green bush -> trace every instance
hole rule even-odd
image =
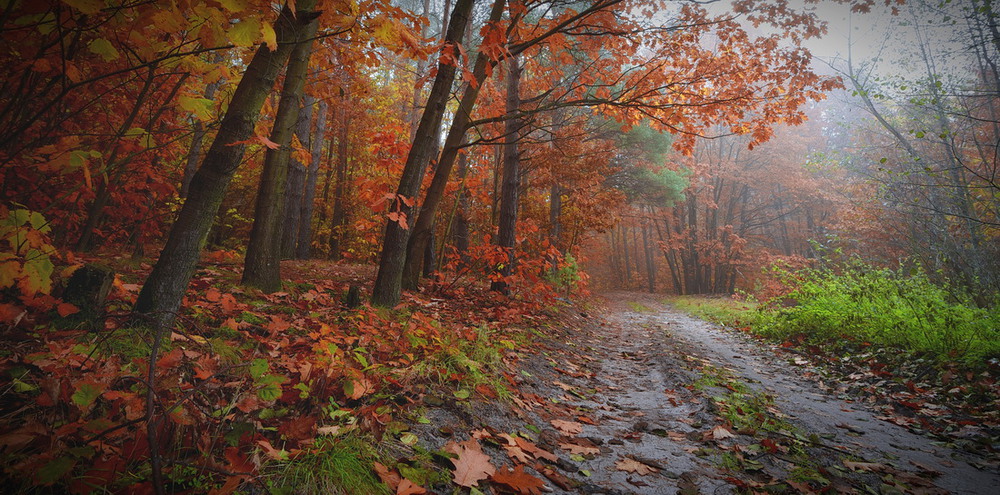
[[[986,359],[1000,357],[1000,309],[977,307],[967,293],[952,286],[933,283],[921,269],[913,269],[905,272],[872,267],[859,262],[853,262],[838,268],[808,269],[786,274],[796,281],[797,288],[779,302],[763,306],[754,329],[759,333],[781,338],[802,334],[811,340],[827,342],[844,338],[880,346],[930,354],[941,360],[959,360],[968,365],[982,365]]]

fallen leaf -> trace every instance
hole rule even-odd
[[[338,435],[341,431],[343,427],[334,425],[335,426],[323,426],[317,428],[317,434],[322,435]]]
[[[547,460],[551,462],[555,462],[559,459],[556,455],[539,447],[533,443],[521,437],[515,437],[514,439],[518,446],[524,451],[529,453],[537,459],[542,460]]]
[[[404,478],[399,484],[396,490],[396,495],[423,495],[427,493],[426,489],[408,479]]]
[[[279,450],[274,448],[270,442],[266,440],[259,440],[256,444],[263,449],[266,455],[272,459],[277,460],[288,460],[288,452],[283,449]]]
[[[397,490],[398,494],[398,488],[401,484],[401,478],[399,474],[396,470],[391,470],[384,465],[378,462],[374,462],[373,467],[376,473],[384,484],[390,487],[390,489]]]
[[[544,482],[540,479],[525,472],[523,466],[518,466],[512,470],[505,468],[505,471],[496,473],[490,478],[493,482],[504,485],[512,489],[517,493],[521,495],[541,495]]]
[[[715,440],[722,440],[728,438],[734,438],[735,436],[733,433],[723,426],[719,425],[714,428],[711,432],[712,438]]]
[[[860,471],[881,472],[885,471],[889,469],[886,465],[878,463],[859,462],[844,460],[843,463],[846,467],[855,471],[862,470]]]
[[[588,441],[588,445],[568,442],[560,443],[561,448],[572,454],[589,455],[596,455],[600,453],[600,448]]]
[[[577,422],[561,420],[556,419],[551,421],[551,425],[564,434],[569,435],[576,435],[582,432],[583,425]]]
[[[645,475],[658,472],[658,469],[652,467],[631,458],[624,458],[617,461],[615,466],[618,470],[635,473],[641,475]]]
[[[291,323],[287,322],[278,316],[271,316],[271,322],[267,325],[267,330],[273,334],[279,333],[284,331],[291,327]]]
[[[284,420],[278,427],[278,432],[285,436],[287,439],[299,441],[313,437],[313,431],[316,425],[317,419],[315,416],[302,416]]]
[[[489,455],[484,454],[478,441],[473,438],[460,443],[450,442],[443,448],[448,452],[456,454],[458,458],[450,460],[456,468],[453,470],[454,482],[460,486],[467,487],[477,486],[478,482],[487,478],[495,473],[495,467],[491,464]]]
[[[375,391],[375,386],[373,382],[362,376],[360,379],[351,379],[349,378],[345,381],[344,388],[345,395],[352,400],[357,400]]]
[[[76,313],[80,311],[75,305],[68,303],[62,302],[57,307],[57,311],[60,316],[64,318],[68,316]]]
[[[210,302],[219,302],[221,298],[222,293],[217,289],[213,287],[208,289],[205,293],[205,299]]]
[[[684,442],[688,440],[687,436],[685,434],[675,431],[667,431],[667,437],[671,440],[677,442]]]
[[[928,475],[932,477],[936,477],[944,474],[939,470],[925,464],[910,460],[910,464],[916,467],[922,471],[922,473]]]
[[[574,388],[574,387],[571,386],[560,381],[554,381],[553,384],[560,388],[564,391],[568,392]]]

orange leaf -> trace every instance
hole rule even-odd
[[[255,136],[256,140],[268,148],[274,150],[280,149],[280,144],[274,142],[267,137],[263,136]]]
[[[205,299],[210,302],[219,302],[221,297],[221,293],[217,288],[212,287],[207,290],[205,294]]]
[[[632,472],[640,475],[644,475],[658,472],[658,469],[654,468],[636,460],[631,458],[623,458],[616,462],[616,469],[627,472]]]
[[[58,314],[62,317],[66,317],[70,315],[74,314],[80,311],[74,304],[62,302],[57,306],[57,310]]]
[[[460,486],[469,487],[477,486],[478,482],[487,478],[495,473],[495,469],[490,461],[490,457],[482,452],[479,442],[473,439],[458,443],[450,442],[444,446],[446,451],[456,454],[457,458],[451,460],[455,467],[453,471],[454,482]]]
[[[505,472],[498,472],[491,477],[492,481],[509,487],[519,494],[524,495],[540,495],[544,486],[544,482],[540,479],[525,472],[523,466],[518,466],[512,470],[508,470]]]
[[[583,425],[581,423],[569,421],[561,420],[552,420],[551,423],[555,428],[561,432],[566,435],[576,435],[582,432]]]
[[[398,486],[396,493],[398,495],[423,495],[427,493],[427,490],[408,479],[404,478]]]
[[[317,419],[315,416],[301,416],[296,418],[284,420],[278,427],[278,431],[288,439],[299,441],[313,437],[313,431],[316,425]]]
[[[390,487],[390,489],[397,490],[401,482],[401,476],[394,470],[390,471],[386,466],[378,462],[374,462],[373,467],[376,473],[384,484]]]
[[[279,450],[274,448],[270,442],[266,440],[259,440],[257,443],[264,451],[267,456],[275,460],[283,460],[287,458],[287,452],[283,450]]]
[[[375,384],[366,378],[363,377],[356,380],[348,379],[344,386],[345,395],[350,399],[357,400],[375,391]]]
[[[600,448],[591,444],[592,445],[582,445],[582,444],[563,442],[565,443],[560,443],[560,447],[572,454],[589,455],[595,455],[600,453]]]
[[[733,433],[723,426],[719,425],[714,428],[711,433],[713,438],[716,440],[720,440],[728,438],[734,438],[735,436]]]
[[[278,316],[271,316],[271,322],[268,324],[267,329],[270,332],[274,334],[279,333],[284,331],[291,327],[291,323],[287,322]]]
[[[223,309],[228,313],[234,312],[237,308],[237,302],[235,298],[232,294],[226,294],[222,295],[220,302]]]

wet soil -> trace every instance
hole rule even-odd
[[[467,438],[474,429],[496,465],[511,465],[510,453],[497,438],[501,434],[515,434],[555,455],[553,459],[530,460],[528,472],[546,480],[546,492],[601,494],[717,494],[755,492],[802,493],[825,491],[852,493],[934,493],[985,494],[1000,493],[1000,473],[974,454],[958,451],[886,421],[856,398],[830,395],[827,387],[813,380],[808,361],[781,348],[767,347],[743,335],[676,312],[648,294],[608,293],[599,310],[573,308],[561,328],[545,329],[532,350],[519,356],[512,382],[518,385],[509,406],[497,401],[435,404],[426,411],[431,424],[417,426],[414,431],[432,448]],[[731,392],[736,381],[767,400],[766,414],[788,426],[767,431],[738,427],[720,414],[719,397]],[[480,486],[484,493],[506,493],[498,486]],[[730,384],[705,379],[722,374]]]

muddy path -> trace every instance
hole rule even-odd
[[[528,464],[528,471],[547,481],[546,490],[555,493],[619,494],[714,494],[751,492],[808,493],[825,489],[845,493],[934,493],[985,494],[1000,493],[1000,473],[972,466],[982,459],[956,451],[891,423],[849,397],[835,397],[807,376],[813,374],[806,359],[676,312],[647,294],[609,293],[601,309],[575,309],[571,325],[545,332],[547,336],[517,363],[521,373],[511,379],[519,385],[511,409],[488,403],[432,410],[433,425],[450,424],[445,434],[428,429],[423,436],[442,444],[452,439],[453,431],[475,431],[496,464]],[[513,434],[552,456],[523,456],[508,444],[504,434]]]

